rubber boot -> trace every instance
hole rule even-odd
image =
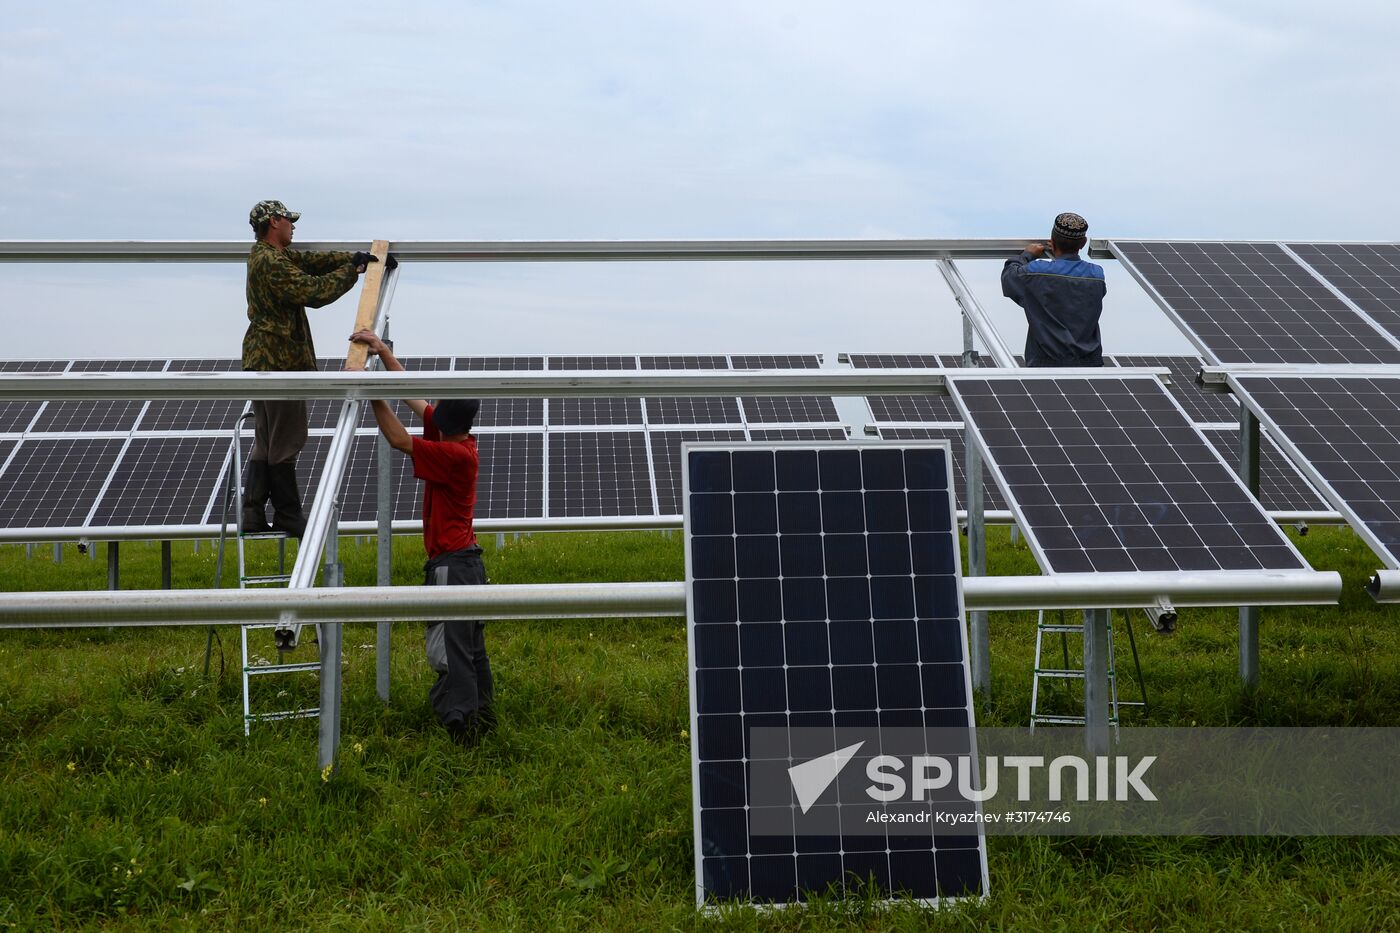
[[[267,521],[265,508],[270,495],[268,477],[268,463],[264,460],[251,460],[248,465],[240,523],[240,532],[244,534],[268,533],[271,529]]]
[[[285,533],[292,537],[300,539],[305,532],[306,522],[299,493],[295,468],[295,460],[268,465],[268,473],[270,492],[274,513],[272,524],[273,530]]]

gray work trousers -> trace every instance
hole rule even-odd
[[[255,425],[254,442],[249,460],[266,460],[270,464],[277,464],[295,460],[306,443],[308,435],[308,423],[307,404],[305,400],[252,401]]]
[[[484,641],[484,622],[474,619],[430,624],[426,636],[428,659],[431,667],[440,674],[430,690],[430,700],[440,721],[444,723],[459,719],[469,722],[481,715],[488,715],[493,699],[493,679]],[[424,585],[437,585],[437,567],[448,567],[448,585],[486,585],[487,579],[480,548],[473,548],[447,553],[426,561]]]

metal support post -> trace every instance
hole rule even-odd
[[[324,777],[329,778],[329,769],[333,769],[340,738],[342,631],[342,622],[320,623],[320,698],[319,715],[318,766]],[[337,563],[329,563],[325,568],[325,586],[333,588],[343,586],[343,567]]]
[[[169,539],[161,541],[161,589],[172,589],[172,543]]]
[[[970,439],[966,445],[966,468],[967,480],[966,499],[968,539],[968,576],[985,576],[987,572],[986,553],[985,519],[983,505],[983,474],[980,456],[974,443]],[[986,611],[969,611],[971,677],[973,689],[990,697],[989,619]]]
[[[1239,609],[1239,668],[1241,681],[1248,688],[1257,687],[1259,680],[1259,632],[1260,606],[1246,606]],[[1259,489],[1260,443],[1260,424],[1258,418],[1242,403],[1240,409],[1240,477],[1257,498]]]
[[[63,556],[63,547],[62,543],[57,541],[53,543],[53,562],[56,564],[61,564]]]
[[[497,552],[505,548],[505,533],[497,533],[496,538],[496,546]]]
[[[377,534],[378,586],[386,587],[392,586],[392,511],[393,468],[392,449],[382,434],[377,441],[377,464],[378,468],[377,509],[378,527]],[[376,628],[376,680],[378,696],[387,705],[390,699],[391,622],[378,622]]]
[[[107,557],[108,555],[108,590],[119,590],[119,542],[112,541],[108,543]]]
[[[1111,714],[1108,676],[1110,609],[1087,609],[1083,611],[1084,627],[1083,648],[1084,670],[1085,741],[1087,755],[1091,757],[1108,754]]]

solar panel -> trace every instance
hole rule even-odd
[[[645,434],[640,431],[612,431],[608,432],[553,432],[549,434],[548,469],[548,512],[551,517],[570,516],[613,516],[654,514],[654,508]]]
[[[739,411],[737,399],[730,397],[655,397],[645,399],[648,424],[678,424],[687,425],[710,424],[742,424],[743,419]]]
[[[144,403],[139,401],[113,400],[64,400],[47,402],[29,430],[35,433],[69,433],[128,432],[134,428]]]
[[[969,378],[949,381],[989,467],[1004,491],[1043,568],[1052,573],[1137,571],[1299,569],[1306,565],[1287,539],[1153,377],[1102,377],[1092,378]]]
[[[476,427],[544,427],[544,399],[538,398],[482,398],[479,412],[475,422]]]
[[[318,490],[323,467],[332,439],[331,434],[311,435],[296,461],[296,469],[298,484],[304,510],[309,509]],[[244,457],[246,463],[248,448],[244,447]],[[342,489],[344,482],[344,476],[342,476]]]
[[[197,524],[203,522],[229,453],[229,441],[223,438],[137,437],[132,440],[112,474],[112,478],[93,515],[91,524],[99,526],[120,525],[166,525]]]
[[[1257,497],[1266,510],[1271,512],[1326,511],[1330,506],[1279,450],[1267,432],[1263,432],[1260,439],[1259,490]],[[1230,430],[1203,430],[1203,434],[1212,444],[1231,468],[1237,471],[1240,459],[1240,435],[1238,429]]]
[[[1247,402],[1280,445],[1296,452],[1295,462],[1308,473],[1317,487],[1391,568],[1400,568],[1400,378],[1322,377],[1249,377],[1231,377],[1247,394]]]
[[[963,427],[880,427],[878,436],[887,441],[945,440],[950,444],[954,474],[954,491],[957,508],[966,509],[966,453]],[[1007,506],[993,478],[984,472],[983,489],[985,510],[1006,510]]]
[[[849,354],[848,358],[851,366],[857,369],[889,368],[941,368],[942,365],[937,355],[929,354]]]
[[[918,395],[879,395],[866,397],[875,422],[894,423],[958,422],[962,419],[947,395],[922,394]]]
[[[783,904],[869,880],[877,894],[904,893],[923,900],[984,894],[987,883],[982,835],[935,837],[931,826],[919,832],[903,826],[854,828],[865,808],[845,783],[827,779],[817,796],[798,804],[795,780],[770,797],[760,787],[764,775],[783,781],[795,765],[842,750],[847,729],[878,737],[873,750],[897,727],[914,728],[921,739],[957,728],[956,755],[970,748],[973,718],[947,448],[842,445],[822,448],[688,447],[686,455],[686,551],[697,898],[702,905],[732,898]],[[864,766],[849,771],[864,783]],[[924,754],[949,751],[923,745]]]
[[[550,398],[548,412],[550,424],[572,426],[642,425],[641,400],[637,398],[605,397]]]
[[[683,442],[741,442],[746,439],[743,430],[697,430],[675,431],[651,431],[649,435],[658,504],[658,515],[679,515],[682,511],[682,476],[681,451]]]
[[[1239,403],[1227,393],[1207,393],[1197,383],[1197,377],[1204,362],[1197,356],[1152,356],[1116,354],[1104,361],[1122,367],[1165,368],[1171,371],[1172,384],[1168,390],[1195,423],[1239,422]]]
[[[32,439],[22,442],[0,477],[0,527],[69,527],[82,525],[102,489],[125,442],[118,438]]]
[[[232,430],[233,424],[244,408],[246,402],[233,400],[154,400],[149,403],[136,427],[137,431]],[[167,368],[167,372],[233,372],[241,370],[240,360],[232,359],[173,359]]]
[[[1291,244],[1287,246],[1314,270],[1335,287],[1393,337],[1400,338],[1400,245],[1392,243],[1362,244],[1323,243]]]
[[[669,356],[641,356],[640,361],[642,370],[727,370],[729,366],[727,358],[722,355],[697,355],[693,356],[679,355]]]
[[[635,370],[637,366],[635,357],[629,356],[550,356],[548,362],[548,370]]]
[[[962,368],[962,354],[944,354],[937,357],[942,367],[952,369]],[[995,368],[995,362],[990,356],[979,354],[977,368]],[[1018,355],[1014,358],[1017,366],[1024,366],[1024,358]]]
[[[166,360],[162,359],[116,359],[106,360],[95,359],[91,360],[74,360],[68,372],[122,372],[126,373],[145,372],[159,372],[165,370]]]
[[[307,401],[308,419],[308,428],[313,430],[336,428],[344,406],[343,400],[333,399],[311,399]],[[320,358],[318,362],[318,370],[322,372],[343,372],[345,358]]]
[[[35,401],[0,402],[0,433],[23,433],[30,425],[44,403]]]
[[[69,361],[45,360],[2,360],[0,364],[0,372],[11,373],[34,372],[64,372],[69,366]]]
[[[456,359],[455,369],[461,371],[527,371],[544,369],[544,357],[520,356],[492,356],[490,357],[460,357]]]
[[[798,355],[772,355],[757,354],[753,355],[731,355],[731,363],[734,370],[766,369],[820,369],[822,357],[818,354]]]
[[[848,437],[844,428],[784,428],[780,429],[750,429],[750,440],[757,441],[803,441],[844,440]]]
[[[1163,242],[1113,241],[1114,254],[1162,301],[1191,339],[1218,363],[1400,363],[1400,351],[1275,243]]]
[[[780,423],[835,422],[840,420],[831,397],[815,396],[753,396],[740,398],[746,420],[750,423]]]

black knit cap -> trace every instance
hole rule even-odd
[[[1065,212],[1056,216],[1052,230],[1053,234],[1068,241],[1081,240],[1087,238],[1087,221],[1080,215],[1070,212]]]
[[[476,399],[443,399],[433,408],[432,421],[442,436],[451,436],[470,432],[480,407],[480,401]]]

